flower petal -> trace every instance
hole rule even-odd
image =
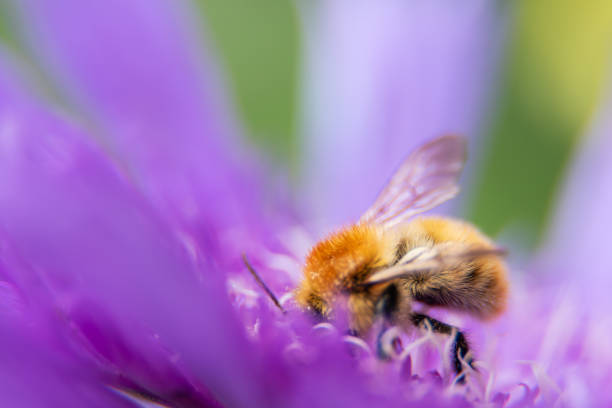
[[[173,365],[178,372],[191,373],[213,391],[220,401],[229,405],[259,405],[263,397],[253,378],[259,370],[251,357],[250,346],[228,302],[223,281],[210,264],[198,270],[180,238],[131,185],[123,172],[111,164],[86,134],[40,107],[18,87],[18,81],[0,66],[0,174],[0,226],[21,258],[25,260],[53,297],[59,310],[95,350],[118,365],[120,375],[132,375],[140,381],[148,368],[139,366],[136,358],[122,358],[121,346],[137,356],[142,347],[142,359],[147,363],[161,346],[170,351],[154,355],[162,359],[172,354],[172,364],[163,361],[153,365],[153,376],[147,384],[155,383],[155,375]],[[97,310],[105,311],[95,320],[90,315]],[[96,335],[100,330],[112,340]],[[196,382],[189,393],[202,386]],[[136,361],[135,368],[123,363]],[[167,380],[177,379],[168,375]]]
[[[596,294],[608,299],[609,295],[606,289],[611,282],[612,259],[609,255],[609,231],[612,224],[612,153],[612,115],[612,99],[609,99],[601,108],[574,161],[570,167],[568,174],[542,255],[548,263],[554,263],[555,275],[562,273],[564,277],[588,291],[590,297]]]
[[[476,132],[495,54],[493,50],[500,37],[495,16],[495,3],[478,0],[462,2],[460,6],[446,2],[358,2],[338,0],[303,6],[307,33],[307,50],[305,119],[306,153],[304,168],[308,194],[317,217],[327,226],[355,220],[371,204],[380,189],[406,155],[425,141],[445,133],[457,133],[471,137]]]
[[[509,311],[498,324],[490,343],[492,365],[506,392],[522,382],[526,391],[523,401],[517,401],[516,406],[531,406],[538,402],[547,405],[558,404],[570,406],[608,406],[612,401],[608,393],[602,391],[612,379],[612,350],[609,339],[612,327],[609,311],[612,261],[608,255],[608,234],[612,221],[610,210],[612,203],[612,148],[610,102],[603,105],[569,170],[566,182],[547,239],[523,276],[515,274]],[[529,368],[531,372],[526,372],[518,366]]]
[[[198,31],[190,15],[194,13],[184,2],[157,0],[116,0],[94,3],[71,0],[49,1],[19,1],[24,27],[41,63],[80,114],[93,124],[136,183],[162,213],[191,231],[200,246],[215,253],[221,232],[239,226],[243,229],[258,222],[252,211],[260,197],[251,159],[239,154],[237,129],[218,83],[219,78],[208,55],[203,55]]]
[[[22,327],[0,318],[0,359],[2,363],[0,370],[0,405],[8,407],[40,408],[53,406],[62,407],[132,407],[135,406],[116,394],[81,363],[63,351],[50,349],[48,345],[33,336]]]

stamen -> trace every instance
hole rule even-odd
[[[356,346],[361,349],[366,351],[368,355],[371,355],[372,353],[371,349],[365,341],[358,337],[352,336],[347,335],[342,338],[344,342]]]
[[[327,322],[323,322],[315,325],[312,328],[313,331],[326,330],[330,332],[337,332],[337,329],[331,324]]]
[[[380,338],[380,345],[384,356],[395,358],[393,359],[398,358],[401,354],[401,349],[399,352],[397,351],[395,341],[400,338],[400,330],[395,326],[385,330]]]
[[[413,350],[430,341],[433,340],[433,337],[431,329],[431,324],[430,326],[428,322],[424,322],[428,330],[426,334],[408,345],[406,347],[401,354],[399,358],[402,362],[408,357]]]

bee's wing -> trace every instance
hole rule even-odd
[[[364,282],[365,285],[371,285],[409,276],[420,272],[435,273],[474,259],[485,256],[503,256],[507,253],[503,248],[455,247],[454,245],[441,245],[430,247],[419,247],[415,248],[405,255],[398,263],[394,265],[376,272],[369,276]]]
[[[457,182],[466,158],[466,142],[463,137],[452,135],[447,135],[436,139],[422,146],[407,157],[371,206],[361,218],[360,222],[381,224],[385,227],[390,227],[417,214],[428,210],[448,200],[456,195],[459,190]]]

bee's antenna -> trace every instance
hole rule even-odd
[[[264,290],[268,295],[276,306],[280,309],[284,315],[286,311],[282,306],[272,291],[268,287],[255,270],[252,266],[248,260],[247,256],[243,252],[242,257],[243,261],[247,268],[253,276],[256,281]]]

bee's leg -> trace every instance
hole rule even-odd
[[[441,333],[449,336],[455,333],[453,343],[451,347],[452,359],[453,367],[456,373],[461,376],[457,379],[457,383],[463,383],[465,380],[465,375],[462,373],[463,369],[462,360],[465,361],[472,369],[472,358],[468,356],[469,346],[467,341],[463,333],[458,328],[439,321],[426,315],[417,313],[411,314],[412,323],[419,328],[427,328],[428,325],[434,333]]]
[[[409,298],[402,297],[396,284],[390,284],[381,295],[376,304],[376,315],[382,318],[382,324],[376,340],[376,348],[378,357],[382,359],[387,359],[391,356],[384,349],[382,342],[383,335],[390,327],[399,323],[403,320],[402,317],[410,312],[410,303]],[[393,346],[396,347],[401,347],[401,342]],[[396,339],[397,343],[401,340]]]
[[[394,284],[390,284],[384,291],[380,296],[376,304],[376,314],[382,317],[387,321],[392,321],[399,307],[400,299],[400,295],[397,286]]]

